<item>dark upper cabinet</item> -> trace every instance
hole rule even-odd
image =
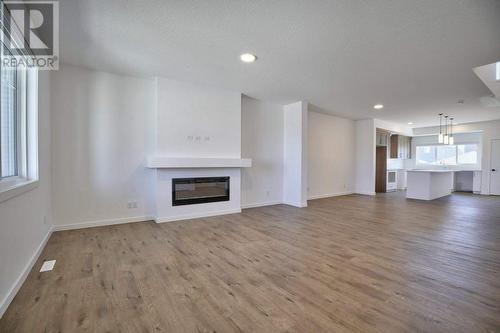
[[[400,135],[391,135],[390,140],[390,159],[411,159],[411,137]]]

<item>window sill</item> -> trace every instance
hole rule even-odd
[[[37,188],[39,184],[39,180],[29,180],[22,178],[17,178],[13,179],[4,180],[0,181],[0,203],[4,202],[10,199]]]

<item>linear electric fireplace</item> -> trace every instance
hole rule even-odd
[[[176,178],[172,179],[172,205],[174,206],[195,204],[217,202],[230,200],[230,177],[210,177],[208,178]]]

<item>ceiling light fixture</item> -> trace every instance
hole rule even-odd
[[[374,109],[379,110],[384,108],[385,107],[381,104],[376,104],[375,106],[374,104]]]
[[[408,125],[413,125],[413,122],[408,122]]]
[[[245,53],[240,55],[240,60],[246,63],[250,63],[254,62],[257,58],[256,56],[250,53]]]

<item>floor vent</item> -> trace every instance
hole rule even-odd
[[[54,266],[55,266],[56,260],[47,260],[49,261],[44,261],[44,262],[40,270],[40,272],[44,272],[53,270]]]

